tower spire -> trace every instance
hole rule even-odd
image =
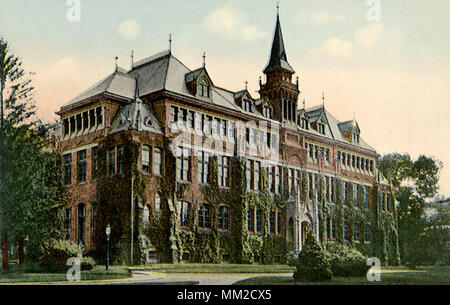
[[[275,30],[273,38],[272,46],[269,61],[267,65],[262,72],[266,73],[275,70],[281,69],[293,74],[295,72],[288,62],[287,63],[287,58],[285,49],[284,44],[279,15],[279,7],[277,4],[277,14]]]
[[[206,52],[203,52],[203,57],[202,55],[203,59],[203,68],[205,68],[206,64]]]
[[[172,44],[172,36],[173,35],[169,34],[169,51],[171,54]]]

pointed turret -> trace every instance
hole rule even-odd
[[[295,73],[295,72],[288,62],[284,45],[283,37],[279,17],[278,13],[277,16],[275,31],[269,61],[265,68],[264,68],[263,72],[267,74],[267,73],[272,71],[281,69],[291,73]]]

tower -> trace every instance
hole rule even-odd
[[[275,29],[269,61],[263,71],[266,76],[266,83],[260,85],[259,93],[262,100],[271,104],[273,111],[273,118],[287,125],[296,124],[296,117],[297,103],[299,92],[298,87],[298,83],[292,83],[292,77],[295,72],[288,62],[284,45],[283,37],[280,22],[279,15],[277,12],[277,16]]]

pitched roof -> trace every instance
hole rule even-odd
[[[100,81],[77,96],[61,107],[62,109],[75,104],[80,103],[90,98],[100,94],[105,94],[105,93],[131,100],[134,98],[135,90],[135,79],[131,77],[126,73],[124,69],[118,68],[117,70]]]
[[[287,61],[286,51],[285,50],[282,32],[278,14],[276,24],[273,41],[272,45],[270,58],[268,63],[262,72],[266,73],[271,71],[280,69],[285,70],[291,73],[296,73]]]

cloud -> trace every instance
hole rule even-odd
[[[353,49],[353,43],[349,41],[344,40],[337,38],[332,38],[325,42],[323,46],[323,50],[328,54],[334,57],[348,57],[352,56],[354,52]]]
[[[383,25],[380,23],[374,23],[372,24],[357,30],[355,33],[354,41],[359,47],[366,48],[373,48],[378,43],[384,39],[386,34]]]
[[[140,34],[141,32],[141,28],[137,22],[132,19],[128,19],[124,21],[118,26],[118,32],[127,39],[129,40],[133,40],[137,38]]]
[[[230,4],[226,4],[213,11],[204,18],[203,26],[208,30],[215,33],[224,34],[233,39],[243,39],[253,41],[265,37],[266,33],[259,30],[256,26],[250,25],[245,22],[247,18],[243,12]]]

